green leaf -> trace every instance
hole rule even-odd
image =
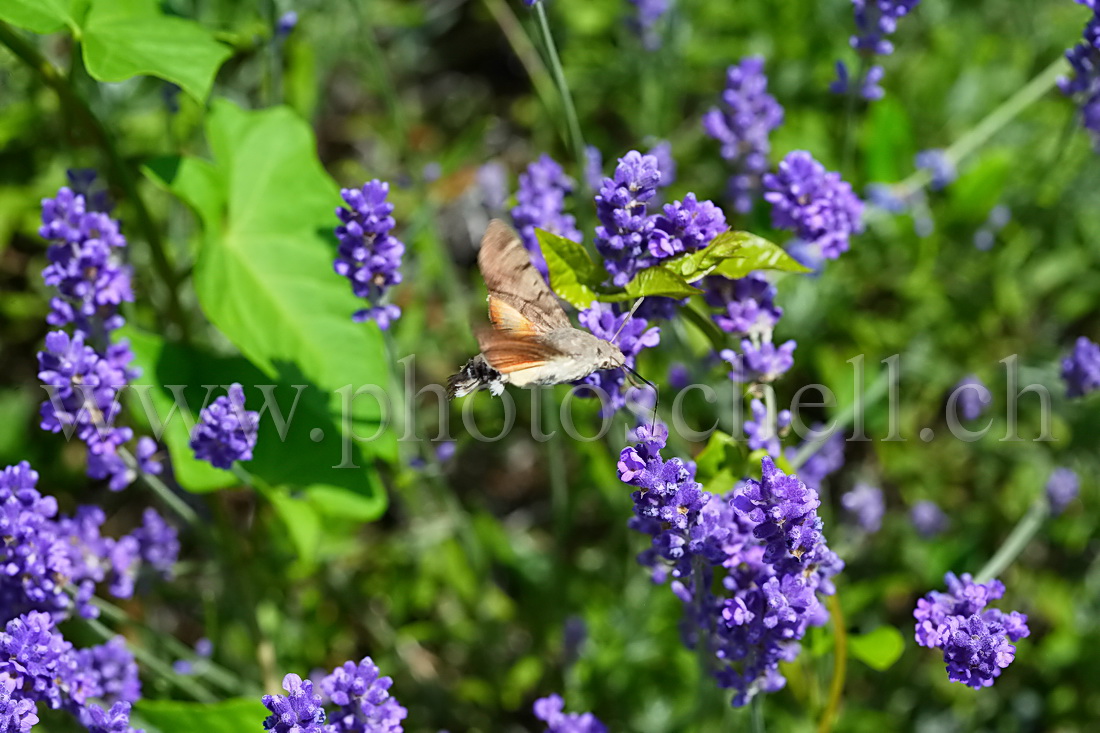
[[[703,277],[724,260],[736,256],[741,248],[757,235],[746,232],[727,230],[715,238],[707,247],[661,263],[662,267],[679,274],[692,283]]]
[[[852,655],[877,671],[884,671],[893,665],[900,657],[904,649],[904,638],[902,634],[897,628],[890,626],[883,626],[865,634],[849,636],[848,646]]]
[[[53,33],[67,26],[75,31],[80,26],[80,21],[87,9],[88,0],[4,0],[0,5],[0,20],[39,34]]]
[[[224,209],[227,195],[225,182],[218,170],[212,163],[196,158],[173,156],[166,156],[149,160],[142,169],[146,176],[155,183],[183,200],[196,214],[205,229],[211,230],[219,226],[221,213]]]
[[[300,559],[311,566],[315,563],[322,534],[322,520],[316,508],[308,501],[287,495],[276,490],[265,494],[285,526],[288,535],[294,544]]]
[[[641,271],[625,286],[626,299],[641,297],[645,296],[683,298],[703,292],[688,283],[681,275],[660,266],[654,266]]]
[[[83,29],[83,58],[89,74],[99,81],[118,82],[140,75],[150,75],[175,83],[199,102],[205,101],[220,65],[232,54],[229,47],[216,41],[208,31],[196,22],[162,14],[154,0],[94,0]]]
[[[719,430],[715,430],[710,436],[706,445],[695,457],[697,472],[697,480],[705,482],[725,468],[729,468],[729,462],[728,453],[730,448],[737,450],[737,442],[732,436]]]
[[[243,731],[258,730],[269,712],[257,698],[239,698],[213,703],[202,703],[143,699],[134,705],[134,727],[144,727],[148,733],[193,733],[198,730],[207,733],[239,733]]]
[[[591,259],[583,245],[560,236],[541,229],[536,229],[536,236],[548,267],[551,287],[558,296],[578,309],[584,309],[590,307],[593,301],[602,299],[598,290],[605,274],[601,267]]]
[[[734,257],[723,261],[712,272],[733,279],[744,277],[753,271],[762,270],[777,270],[795,273],[804,273],[812,271],[800,264],[777,244],[756,235],[744,232],[730,233],[744,236],[741,246]]]
[[[128,396],[132,414],[145,425],[144,431],[167,445],[175,474],[181,486],[193,492],[205,492],[241,485],[241,480],[229,471],[218,469],[194,457],[190,444],[190,432],[201,407],[224,392],[223,387],[238,381],[244,388],[247,408],[262,412],[253,460],[243,463],[246,470],[273,487],[285,485],[306,486],[303,496],[316,512],[364,522],[376,518],[385,506],[372,472],[334,467],[340,456],[340,448],[332,438],[314,442],[313,430],[321,430],[324,435],[338,437],[341,431],[331,414],[328,394],[311,386],[299,391],[297,382],[274,380],[243,357],[217,355],[166,342],[157,335],[127,325],[119,335],[129,340],[136,362],[143,372]],[[303,556],[317,548],[305,534],[292,537]],[[360,453],[352,453],[358,463],[365,460]],[[264,388],[271,396],[274,406],[265,399]],[[286,431],[281,433],[280,422],[284,423]],[[177,393],[187,404],[177,401]]]

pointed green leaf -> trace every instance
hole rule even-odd
[[[250,470],[272,485],[304,485],[306,496],[319,510],[361,519],[376,518],[385,508],[385,499],[371,460],[396,461],[396,437],[382,424],[388,417],[375,395],[351,396],[362,386],[385,398],[389,382],[388,355],[376,324],[352,322],[351,315],[363,305],[351,292],[348,283],[333,272],[335,208],[340,202],[336,185],[320,166],[311,129],[286,107],[248,113],[227,102],[216,102],[208,118],[208,140],[216,158],[214,164],[186,159],[178,165],[151,165],[146,171],[198,209],[206,231],[194,268],[195,291],[205,315],[244,355],[277,394],[290,389],[289,409],[296,385],[304,385],[299,410],[284,440],[259,440]]]
[[[166,156],[151,160],[144,165],[142,170],[151,181],[174,194],[183,201],[195,212],[204,228],[210,230],[218,226],[221,213],[224,209],[227,192],[225,182],[215,166],[210,162],[196,158],[176,156]]]
[[[53,33],[67,26],[76,31],[87,9],[88,0],[3,0],[0,4],[0,20],[39,34]]]
[[[689,284],[681,275],[660,266],[654,266],[641,271],[624,287],[627,298],[634,298],[646,296],[683,298],[703,292]]]
[[[712,272],[733,279],[744,277],[753,271],[762,270],[777,270],[795,273],[804,273],[812,271],[800,264],[777,244],[756,235],[745,232],[729,233],[741,237],[741,245],[734,256],[719,263]]]
[[[154,0],[94,0],[83,28],[83,58],[89,74],[98,81],[115,82],[141,75],[150,75],[175,83],[196,100],[203,102],[208,95],[218,69],[231,54],[229,47],[216,41],[210,32],[196,22],[163,14]]]
[[[134,725],[146,728],[147,733],[193,733],[198,730],[207,733],[238,733],[242,731],[259,730],[263,721],[270,713],[257,698],[239,698],[213,703],[202,703],[143,699],[134,705]]]
[[[707,274],[724,260],[736,255],[746,241],[755,236],[747,232],[732,231],[728,230],[715,238],[707,247],[661,263],[663,267],[681,275],[690,282],[694,282]]]
[[[861,635],[850,635],[848,641],[848,647],[852,655],[877,671],[884,671],[893,665],[900,657],[904,649],[904,638],[902,634],[897,628],[890,626],[883,626]]]
[[[560,236],[541,229],[536,229],[536,235],[549,272],[551,287],[557,295],[578,309],[588,308],[593,301],[600,299],[599,287],[606,274],[589,256],[583,245]]]

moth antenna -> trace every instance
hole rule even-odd
[[[610,343],[615,344],[625,327],[630,321],[642,303],[645,299],[645,296],[641,296],[634,304],[628,313],[626,317],[613,336]]]
[[[656,385],[641,375],[633,368],[624,364],[624,368],[651,388],[653,389],[655,397],[655,401],[651,419],[650,431],[654,430],[659,403],[659,391]]]

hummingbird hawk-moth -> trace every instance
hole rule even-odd
[[[501,394],[506,384],[527,387],[551,385],[576,381],[596,371],[626,367],[626,358],[618,346],[572,325],[550,288],[533,265],[517,234],[498,219],[488,224],[478,256],[478,265],[488,290],[490,328],[476,333],[481,353],[470,359],[460,371],[448,379],[448,393],[451,398],[460,397],[486,387],[495,395]]]

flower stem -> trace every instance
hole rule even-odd
[[[549,25],[543,3],[539,2],[533,7],[549,62],[549,67],[561,98],[565,120],[577,165],[577,186],[580,194],[579,198],[585,198],[587,193],[587,183],[585,174],[586,162],[585,145],[575,107]]]
[[[825,598],[833,622],[834,638],[834,663],[833,676],[830,686],[829,697],[818,727],[818,733],[827,733],[831,730],[842,699],[846,675],[847,651],[847,637],[844,617],[838,596],[834,594]]]
[[[963,159],[977,150],[1025,109],[1040,98],[1055,86],[1058,78],[1068,71],[1067,62],[1061,56],[994,110],[944,151],[946,159],[956,165]],[[911,195],[931,181],[932,173],[926,169],[919,169],[895,186],[895,194],[904,199]]]
[[[752,733],[765,733],[766,729],[765,724],[763,707],[764,703],[763,695],[758,693],[752,699],[750,703],[751,717],[751,727]]]
[[[126,195],[133,207],[150,249],[153,264],[166,287],[168,315],[179,329],[181,338],[186,342],[190,337],[190,324],[179,297],[178,289],[181,279],[168,258],[160,232],[137,188],[137,183],[108,129],[72,87],[63,73],[40,54],[38,50],[10,26],[0,20],[0,42],[35,72],[45,84],[55,91],[63,104],[71,110],[102,151],[108,162],[108,176]]]
[[[483,0],[485,6],[499,26],[531,81],[538,96],[548,112],[553,115],[558,114],[559,103],[556,97],[553,79],[534,45],[525,33],[515,14],[504,0]],[[570,144],[568,136],[563,133],[563,142]]]
[[[977,574],[974,582],[981,583],[986,583],[1001,574],[1018,556],[1031,540],[1048,515],[1049,511],[1045,497],[1041,496],[1034,501],[1029,509],[994,555]]]
[[[889,385],[890,369],[879,375],[869,388],[833,419],[834,430],[845,430],[854,419],[856,412],[876,403],[886,392]],[[820,440],[808,442],[801,446],[789,463],[794,471],[802,465],[828,440],[828,435]]]
[[[137,460],[126,448],[119,448],[118,453],[128,467],[138,472],[140,479],[148,486],[182,519],[189,525],[193,527],[203,527],[201,519],[192,507],[190,506],[157,476],[140,470]]]
[[[172,684],[195,700],[202,703],[212,703],[217,701],[218,697],[197,680],[189,676],[181,675],[175,672],[172,667],[147,651],[143,647],[135,645],[127,645],[137,661],[148,670],[156,674]],[[116,633],[96,619],[86,619],[85,621],[92,631],[105,640],[115,637]]]
[[[130,617],[125,611],[108,601],[94,595],[89,602],[105,617],[115,622],[126,623],[146,631],[164,644],[170,653],[192,663],[195,669],[195,675],[204,677],[230,695],[242,695],[245,684],[235,673],[207,659],[200,657],[189,647],[173,636],[156,631],[147,625]]]

